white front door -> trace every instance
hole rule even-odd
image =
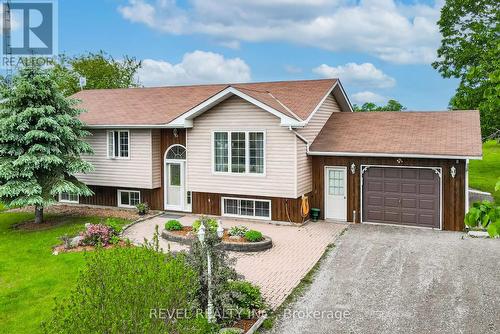
[[[343,221],[347,220],[347,167],[326,167],[325,172],[325,219],[331,219]]]
[[[184,184],[184,169],[185,163],[181,161],[177,162],[166,162],[165,167],[165,209],[170,210],[177,210],[181,211],[185,209]]]

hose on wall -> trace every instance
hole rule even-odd
[[[302,195],[301,200],[300,209],[300,213],[302,218],[302,222],[303,224],[306,218],[309,214],[310,208],[308,196]],[[288,221],[291,223],[295,223],[291,220],[289,213],[289,203],[287,198],[285,201],[285,209]]]

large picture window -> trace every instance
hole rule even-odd
[[[108,158],[115,159],[121,159],[119,158],[125,159],[129,158],[130,145],[129,132],[128,130],[113,130],[107,132],[108,140]]]
[[[214,171],[223,173],[227,172],[240,174],[244,173],[257,174],[265,174],[265,133],[261,131],[227,131],[221,132],[214,132],[213,141]]]
[[[228,198],[224,197],[222,203],[222,215],[225,216],[243,217],[261,219],[271,219],[271,202],[268,200],[261,200],[242,198]]]

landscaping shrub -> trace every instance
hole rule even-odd
[[[136,205],[138,215],[144,215],[148,213],[149,211],[149,207],[147,203],[140,203]]]
[[[83,245],[87,245],[94,246],[100,245],[104,246],[108,244],[110,239],[114,234],[112,229],[106,225],[100,224],[89,224],[85,231],[80,235],[83,237],[82,242]]]
[[[468,227],[472,228],[477,227],[486,229],[491,237],[500,237],[500,206],[495,206],[495,204],[487,201],[473,203],[473,208],[470,208],[468,212],[465,216],[464,222]]]
[[[170,220],[165,223],[165,229],[169,231],[175,231],[182,230],[183,227],[181,223],[177,220]]]
[[[112,230],[112,234],[117,235],[118,235],[121,233],[123,229],[121,220],[120,220],[116,218],[107,218],[105,223],[104,224]]]
[[[215,247],[221,242],[217,236],[215,231],[206,227],[205,241],[203,245],[199,242],[198,238],[195,238],[190,249],[188,260],[191,266],[196,272],[198,276],[200,288],[198,291],[197,298],[199,303],[203,309],[207,308],[208,287],[207,268],[207,252],[210,252],[212,263],[212,291],[214,310],[218,320],[227,320],[222,318],[225,312],[231,305],[231,298],[229,290],[227,288],[227,282],[237,278],[237,274],[233,267],[234,263],[234,259],[229,259],[226,252],[222,247]],[[208,224],[214,220],[202,217],[200,223]]]
[[[154,246],[150,244],[143,247],[119,247],[109,250],[99,249],[86,255],[85,267],[78,277],[76,287],[67,298],[57,301],[51,318],[41,325],[44,333],[199,333],[209,333],[213,330],[204,317],[197,317],[193,312],[198,305],[196,295],[199,290],[199,284],[196,272],[188,265],[184,254],[172,255],[159,252],[156,234]],[[174,310],[189,310],[190,317],[184,320],[183,313],[178,318]],[[159,309],[162,309],[167,319],[161,319]]]
[[[243,225],[237,225],[239,226],[234,226],[230,228],[229,233],[229,235],[234,236],[244,237],[246,232],[249,230],[248,227],[247,227]]]
[[[208,229],[213,232],[216,232],[218,225],[218,223],[216,219],[204,217],[201,217],[201,218],[195,221],[192,225],[193,231],[196,232],[198,231],[201,225],[201,222],[204,221],[206,229],[208,230]]]
[[[231,301],[235,308],[239,310],[238,314],[239,313],[242,318],[249,318],[256,313],[254,312],[265,309],[265,304],[260,290],[257,286],[245,281],[229,281],[228,284],[228,289],[230,292],[231,297]]]
[[[263,240],[263,236],[261,232],[254,230],[250,230],[245,233],[245,239],[249,241],[250,242],[257,242]]]

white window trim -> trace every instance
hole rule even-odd
[[[240,197],[221,197],[221,210],[222,216],[238,218],[252,219],[263,220],[271,220],[272,210],[272,204],[271,200],[261,199],[252,198]],[[233,214],[229,214],[225,212],[225,206],[224,208],[225,199],[236,200],[243,200],[254,201],[254,216],[238,215]],[[255,201],[265,202],[269,203],[269,215],[268,217],[256,216],[255,215]]]
[[[118,129],[114,130],[107,130],[106,135],[107,158],[113,160],[130,160],[131,154],[131,141],[130,130],[125,130]],[[121,150],[120,145],[118,145],[119,153],[118,151],[118,156],[115,156],[111,155],[111,153],[109,149],[109,138],[110,134],[113,134],[112,136],[113,140],[113,148],[115,145],[114,140],[114,132],[119,132],[117,133],[125,132],[127,133],[128,139],[128,156],[126,157],[121,157],[120,154],[120,150]],[[120,135],[117,136],[120,137]]]
[[[217,175],[239,175],[261,177],[266,177],[266,154],[267,152],[266,147],[267,139],[267,135],[265,130],[212,130],[211,147],[211,166],[212,174]],[[245,132],[245,172],[239,173],[231,171],[231,162],[232,158],[231,151],[231,133],[236,133],[239,132]],[[263,133],[263,173],[250,173],[250,158],[249,135],[252,132],[256,132]],[[228,134],[228,171],[224,172],[216,171],[215,164],[215,150],[214,146],[215,142],[215,133],[219,132],[224,132]]]
[[[76,197],[77,195],[77,199],[76,201],[66,200],[61,198],[62,193],[59,193],[59,196],[58,201],[62,203],[66,203],[79,204],[79,196],[77,193]]]
[[[133,205],[122,204],[121,201],[121,193],[125,192],[132,193],[138,193],[139,195],[139,203],[141,203],[141,195],[140,191],[136,190],[130,190],[122,189],[118,189],[117,192],[117,199],[118,207],[129,208],[137,208]]]

